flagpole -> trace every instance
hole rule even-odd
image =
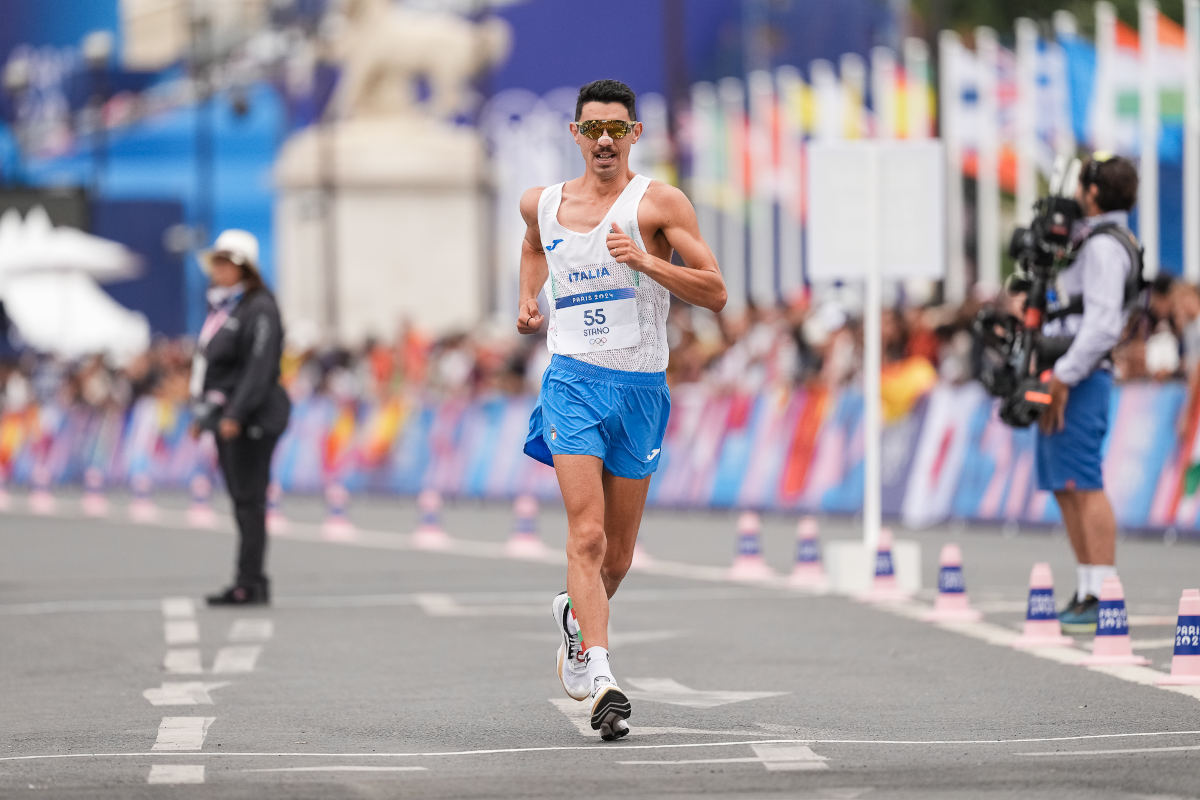
[[[958,108],[961,103],[961,90],[957,68],[961,45],[960,37],[953,31],[944,30],[939,33],[939,103],[938,118],[940,135],[943,141],[946,160],[945,178],[947,182],[945,202],[946,218],[946,245],[947,267],[943,287],[944,301],[956,306],[964,301],[966,294],[966,277],[965,273],[963,188],[961,175],[962,159],[961,134],[959,130]]]
[[[844,138],[853,139],[861,138],[865,135],[864,114],[863,106],[866,87],[866,67],[862,57],[855,53],[846,53],[839,60],[839,67],[843,89]]]
[[[773,201],[776,178],[769,121],[776,102],[772,74],[763,70],[755,70],[749,74],[747,81],[749,104],[748,148],[750,167],[751,191],[749,199],[750,271],[749,286],[751,298],[758,308],[774,307],[777,300],[777,264],[775,258],[775,227]]]
[[[725,168],[725,180],[721,190],[723,196],[722,209],[721,263],[728,289],[728,306],[730,311],[739,312],[745,308],[748,290],[746,254],[744,149],[745,127],[745,92],[741,81],[727,76],[718,83],[718,98],[724,121],[725,139],[724,146]]]
[[[1158,7],[1155,0],[1138,0],[1140,61],[1139,82],[1140,157],[1138,193],[1138,234],[1144,249],[1143,262],[1144,275],[1148,278],[1155,276],[1159,270],[1158,148],[1160,127],[1158,93],[1157,59],[1158,43]]]
[[[980,123],[977,170],[977,244],[976,259],[977,269],[976,284],[987,292],[1001,288],[999,239],[1000,191],[998,178],[999,166],[999,123],[997,79],[999,64],[999,47],[996,32],[988,27],[982,26],[976,29],[976,48],[980,66],[979,105]]]
[[[798,70],[789,64],[777,68],[775,76],[780,129],[779,182],[777,187],[780,205],[779,234],[780,287],[783,301],[788,304],[794,294],[804,287],[801,204],[804,181],[802,170],[803,124],[802,120],[803,82]]]
[[[1060,41],[1064,37],[1077,37],[1078,28],[1076,18],[1069,12],[1060,10],[1055,12],[1051,20],[1056,39],[1051,45],[1054,55],[1054,68],[1056,72],[1056,87],[1055,102],[1060,104],[1066,115],[1064,125],[1056,123],[1054,137],[1054,156],[1064,155],[1069,158],[1075,156],[1077,146],[1073,124],[1073,115],[1070,109],[1070,90],[1068,84],[1066,56]]]
[[[692,168],[691,185],[692,198],[695,205],[700,231],[707,241],[717,243],[719,231],[719,202],[718,171],[716,165],[717,149],[721,144],[716,133],[718,114],[716,93],[713,84],[699,81],[691,87]]]
[[[1114,68],[1116,45],[1116,14],[1112,4],[1104,0],[1100,0],[1095,7],[1096,33],[1096,65],[1093,92],[1093,105],[1092,144],[1097,151],[1116,151],[1116,98]]]
[[[1033,216],[1033,205],[1036,199],[1036,158],[1037,136],[1036,122],[1037,104],[1036,100],[1037,86],[1038,30],[1035,22],[1027,18],[1018,18],[1015,23],[1016,37],[1016,105],[1015,109],[1017,176],[1016,195],[1016,222],[1027,227]]]
[[[875,138],[884,139],[896,138],[897,130],[895,86],[896,78],[896,61],[894,53],[887,47],[874,47],[870,55],[872,106],[874,111],[875,125]]]
[[[906,75],[906,89],[907,139],[927,139],[930,135],[929,80],[929,50],[924,40],[917,37],[910,37],[904,40],[904,67]]]
[[[1187,48],[1187,74],[1185,78],[1184,115],[1184,192],[1183,207],[1184,229],[1184,276],[1187,281],[1194,284],[1200,281],[1200,0],[1186,0],[1185,11],[1185,24]]]

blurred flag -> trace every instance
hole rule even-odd
[[[1038,38],[1036,77],[1036,122],[1037,140],[1036,163],[1043,175],[1049,176],[1053,169],[1054,158],[1059,153],[1073,153],[1075,149],[1075,138],[1073,130],[1071,96],[1066,52],[1058,41]]]
[[[1137,31],[1117,20],[1116,25],[1116,47],[1107,85],[1098,85],[1099,75],[1096,66],[1096,50],[1094,44],[1076,35],[1061,35],[1058,42],[1065,56],[1073,125],[1077,139],[1095,142],[1098,107],[1096,100],[1100,93],[1111,93],[1115,98],[1115,149],[1123,155],[1136,155],[1139,148],[1138,116],[1139,104],[1140,49]],[[1162,161],[1177,163],[1182,160],[1184,85],[1187,72],[1186,39],[1184,29],[1160,12],[1158,19],[1158,48],[1155,54],[1161,125],[1159,156]]]

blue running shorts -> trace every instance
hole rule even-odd
[[[640,479],[649,476],[656,470],[670,410],[670,395],[663,372],[649,373],[613,370],[555,354],[543,377],[538,402],[532,413],[524,453],[553,467],[553,455],[581,454],[599,457],[608,472],[621,478]]]
[[[1049,491],[1072,490],[1098,490],[1103,488],[1102,468],[1104,443],[1108,429],[1113,379],[1112,373],[1106,369],[1099,369],[1070,389],[1064,415],[1065,423],[1063,430],[1047,436],[1038,429],[1037,438],[1036,463],[1039,489]]]

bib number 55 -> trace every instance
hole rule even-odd
[[[604,325],[606,321],[606,317],[603,312],[603,307],[593,309],[588,309],[583,312],[583,319],[586,326],[597,326]]]

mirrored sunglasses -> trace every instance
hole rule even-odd
[[[594,140],[598,140],[606,130],[613,139],[622,139],[633,130],[634,122],[619,120],[589,120],[578,123],[579,134]]]

